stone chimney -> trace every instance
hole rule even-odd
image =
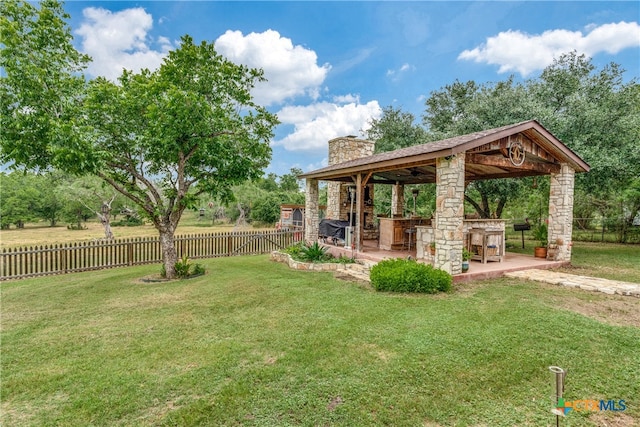
[[[358,139],[354,136],[347,136],[333,139],[329,141],[328,165],[332,165],[372,155],[374,152],[375,142],[373,141]],[[326,217],[332,219],[349,220],[349,215],[351,206],[349,196],[348,188],[350,184],[335,182],[329,182],[328,187],[327,208]],[[373,199],[374,193],[372,184],[366,186],[365,190],[364,199],[365,228],[373,227]]]

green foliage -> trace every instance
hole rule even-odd
[[[340,254],[338,258],[335,258],[331,261],[334,262],[342,264],[351,264],[356,263],[356,262],[355,258],[349,257],[343,254]]]
[[[294,258],[295,259],[301,259],[301,256],[302,250],[305,246],[305,244],[302,240],[284,249],[283,252],[288,254]]]
[[[193,264],[189,258],[184,254],[183,257],[175,263],[175,276],[182,279],[196,276],[201,275],[205,273],[205,269],[202,264]],[[161,267],[161,277],[167,277],[165,266],[164,263]]]
[[[280,219],[280,206],[282,203],[282,197],[276,193],[268,193],[263,197],[255,201],[251,209],[250,216],[252,220],[272,225]]]
[[[203,265],[198,263],[192,265],[191,276],[195,276],[205,274],[206,271]]]
[[[85,230],[87,229],[87,227],[79,222],[78,223],[68,224],[67,227],[68,230],[76,231]]]
[[[294,167],[290,169],[290,173],[284,174],[280,177],[279,185],[281,190],[286,192],[295,193],[301,193],[301,189],[303,181],[298,179],[298,176],[303,173],[302,169]]]
[[[561,56],[538,77],[518,84],[512,77],[502,82],[479,84],[475,82],[455,82],[433,92],[427,100],[423,121],[430,141],[534,119],[538,121],[591,165],[591,172],[576,175],[576,193],[585,196],[575,198],[586,202],[577,211],[581,217],[591,216],[596,209],[603,216],[621,216],[635,208],[626,202],[620,203],[620,195],[640,173],[640,146],[637,142],[640,138],[640,86],[635,78],[625,83],[624,72],[616,63],[597,69],[589,58],[573,52]],[[512,201],[520,195],[524,197],[532,193],[539,193],[548,198],[545,188],[531,189],[531,180],[509,180],[474,181],[468,186],[465,199],[482,218],[501,217],[508,202]],[[536,217],[541,216],[535,208]]]
[[[464,261],[468,261],[471,259],[472,255],[472,254],[468,249],[464,248],[463,249],[462,256],[462,260]]]
[[[397,259],[383,260],[371,268],[370,277],[372,286],[378,291],[405,292],[429,293],[446,292],[451,291],[452,277],[443,270],[435,269],[430,265],[418,263],[414,260]]]
[[[0,203],[0,223],[3,229],[9,228],[11,224],[21,224],[36,219],[42,195],[36,184],[37,180],[37,176],[30,173],[15,172],[8,174],[3,173],[0,173],[0,187],[2,190],[2,203]]]
[[[377,153],[390,151],[411,146],[425,142],[425,131],[419,126],[415,124],[415,117],[410,113],[401,111],[403,110],[389,106],[383,109],[382,118],[371,120],[371,126],[367,132],[367,137],[376,141],[375,149]]]
[[[307,244],[303,242],[299,242],[284,249],[283,252],[289,254],[293,259],[298,261],[322,263],[325,262],[333,262],[345,264],[351,263],[355,263],[355,259],[342,255],[336,259],[332,254],[328,253],[328,247],[320,245],[317,241],[312,244]]]
[[[532,235],[534,239],[538,242],[538,247],[546,247],[548,244],[548,225],[543,221],[535,225],[532,229]]]
[[[264,80],[262,71],[233,63],[217,53],[212,43],[195,44],[189,36],[182,37],[179,49],[170,52],[157,71],[124,72],[117,84],[100,77],[87,83],[79,72],[90,59],[75,50],[66,16],[60,3],[54,0],[41,1],[39,9],[24,1],[10,0],[0,3],[0,28],[3,47],[0,66],[6,74],[0,81],[1,137],[0,161],[19,167],[47,169],[53,166],[68,173],[97,175],[134,203],[153,223],[163,237],[163,254],[174,254],[172,230],[176,229],[184,209],[194,205],[201,194],[209,194],[221,200],[230,200],[232,186],[261,176],[271,157],[270,141],[277,117],[252,101],[251,90],[256,83]],[[174,275],[174,266],[167,265],[167,276]]]
[[[139,226],[144,225],[144,221],[141,219],[135,216],[129,216],[125,218],[125,219],[111,223],[111,226]]]
[[[180,260],[176,262],[175,266],[176,276],[179,278],[185,278],[189,276],[189,272],[191,268],[191,262],[187,256],[183,254],[183,256]]]
[[[81,165],[90,159],[81,149],[71,152],[65,146],[78,148],[79,140],[74,131],[74,118],[78,112],[76,107],[85,87],[85,79],[80,73],[91,58],[76,51],[72,44],[72,36],[70,28],[66,21],[70,17],[65,13],[60,1],[46,0],[33,4],[20,0],[3,0],[0,4],[0,39],[3,43],[0,58],[0,67],[3,71],[0,81],[0,161],[29,168],[45,170],[54,163],[65,162]]]
[[[310,262],[320,262],[325,261],[333,257],[329,253],[327,255],[328,247],[322,246],[317,242],[307,245],[303,246],[300,251],[300,258],[305,261]]]

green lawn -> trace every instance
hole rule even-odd
[[[610,296],[508,279],[462,285],[450,294],[431,296],[377,294],[364,286],[335,279],[331,274],[293,271],[262,256],[204,260],[208,275],[180,282],[143,284],[136,279],[158,271],[158,266],[126,268],[2,283],[2,425],[72,426],[241,425],[253,426],[314,425],[366,426],[371,425],[416,426],[555,426],[555,418],[550,414],[553,377],[547,369],[552,364],[569,369],[565,399],[625,399],[628,409],[622,414],[628,422],[640,422],[640,329],[637,325],[617,326],[578,314],[557,304],[578,298],[594,307],[622,301],[640,310],[638,299]],[[592,413],[570,413],[563,426],[594,426]]]

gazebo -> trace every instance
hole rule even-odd
[[[571,261],[574,178],[575,172],[588,172],[590,168],[588,164],[535,120],[520,123],[368,156],[335,164],[299,175],[306,180],[305,211],[305,241],[310,242],[318,240],[318,181],[340,182],[354,184],[356,189],[355,206],[355,250],[360,251],[363,245],[364,203],[364,188],[369,184],[385,184],[393,186],[392,197],[402,197],[404,184],[436,183],[436,208],[433,223],[433,236],[436,246],[434,266],[453,274],[460,274],[464,239],[464,194],[466,184],[471,181],[500,178],[551,175],[550,186],[548,228],[548,241],[556,244],[557,248],[551,256],[554,261]]]

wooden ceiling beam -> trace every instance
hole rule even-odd
[[[520,170],[536,172],[543,174],[560,173],[560,164],[541,163],[526,161],[520,166],[516,166],[508,159],[501,157],[478,154],[474,154],[468,153],[466,156],[467,163],[496,167],[506,169],[509,174],[515,174]]]

